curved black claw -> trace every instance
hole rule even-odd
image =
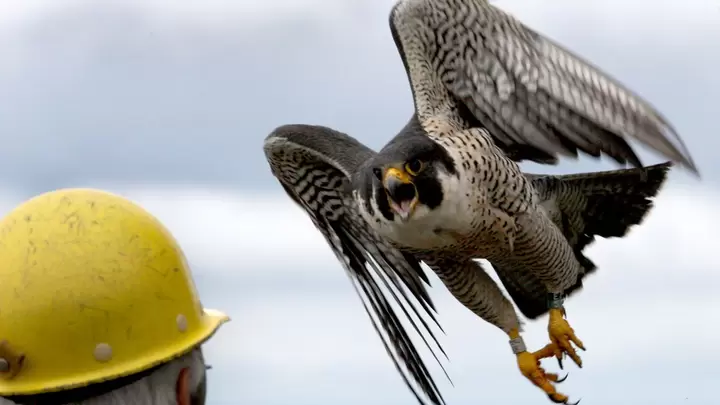
[[[552,394],[549,394],[548,396],[551,401],[555,403],[561,404],[565,404],[568,402],[561,400],[559,400],[553,397]]]
[[[573,403],[569,403],[568,404],[567,399],[563,400],[554,399],[552,395],[548,395],[550,400],[555,403],[567,405],[577,405],[580,403],[581,399]]]
[[[566,375],[560,379],[559,378],[556,382],[557,384],[561,383],[565,381],[569,375],[569,373],[566,373]]]
[[[557,358],[558,363],[561,370],[564,370],[563,361],[565,358],[567,354],[564,352],[563,351],[560,358]]]

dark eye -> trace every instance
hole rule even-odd
[[[408,173],[412,175],[416,175],[423,170],[424,166],[424,162],[418,159],[412,159],[405,164],[405,169]]]
[[[382,180],[382,172],[380,168],[372,168],[374,176],[379,180]]]

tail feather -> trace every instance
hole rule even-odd
[[[583,228],[574,230],[580,236],[575,245],[580,251],[593,241],[595,235],[607,238],[625,236],[632,226],[640,224],[653,206],[652,198],[656,196],[660,188],[666,180],[671,163],[668,162],[646,167],[611,171],[558,176],[558,179],[567,184],[568,191],[577,190],[586,200],[586,206],[574,206],[560,207],[564,214],[570,216],[581,214]]]

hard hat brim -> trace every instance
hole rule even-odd
[[[64,377],[59,377],[50,381],[46,380],[40,384],[36,381],[30,381],[23,383],[21,378],[5,381],[0,380],[0,396],[25,395],[62,391],[87,386],[95,383],[99,383],[134,374],[147,370],[182,356],[208,340],[215,334],[222,324],[230,321],[229,316],[220,311],[212,309],[203,309],[200,327],[188,332],[186,338],[174,344],[160,348],[151,354],[120,363],[111,364],[96,371]]]

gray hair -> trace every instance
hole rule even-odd
[[[192,396],[199,398],[200,404],[204,403],[206,368],[201,349],[197,348],[192,351],[157,368],[150,374],[134,382],[98,396],[85,399],[79,402],[66,402],[54,404],[55,405],[177,405],[177,383],[180,372],[184,368],[190,368],[189,389]],[[0,398],[0,405],[15,405],[18,403],[4,398]],[[29,403],[34,403],[31,399]]]

